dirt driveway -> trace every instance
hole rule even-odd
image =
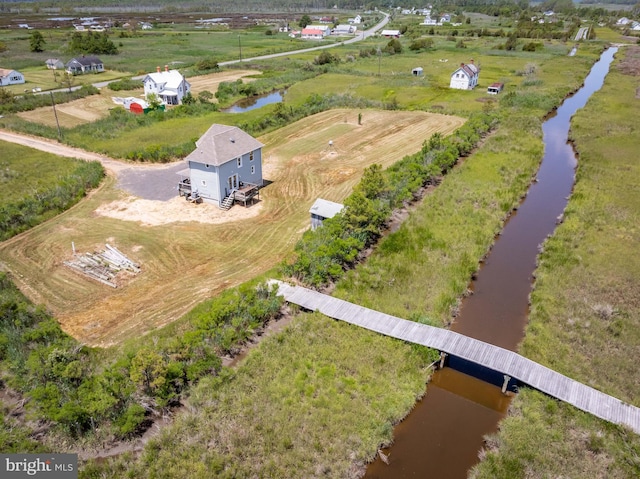
[[[87,160],[100,161],[106,169],[117,177],[117,186],[124,191],[143,199],[159,201],[167,201],[177,196],[176,186],[178,182],[177,172],[187,167],[183,160],[169,164],[155,165],[133,165],[98,154],[71,147],[49,140],[6,131],[0,131],[0,140],[16,143],[43,151],[62,156]]]

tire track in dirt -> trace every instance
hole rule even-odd
[[[377,162],[385,167],[418,150],[433,132],[450,133],[465,121],[460,118],[417,112],[365,110],[362,125],[357,124],[357,110],[332,110],[305,119],[259,138],[265,145],[263,158],[265,177],[273,182],[261,190],[261,202],[247,209],[237,205],[229,211],[230,222],[210,224],[186,220],[192,211],[224,216],[222,210],[182,202],[182,211],[166,208],[166,224],[143,226],[144,212],[127,210],[126,196],[117,189],[115,178],[110,177],[104,187],[65,213],[0,245],[0,261],[15,275],[18,286],[31,298],[43,303],[54,312],[66,331],[81,341],[94,346],[108,346],[132,337],[140,337],[153,329],[176,320],[199,302],[274,267],[286,256],[309,225],[308,210],[317,197],[341,202],[350,193],[366,166]],[[122,286],[114,290],[84,278],[62,266],[61,261],[71,256],[70,242],[74,240],[79,252],[103,246],[107,239],[131,258],[141,263],[143,272],[135,278],[122,279]],[[65,148],[66,154],[87,159],[98,159],[121,170],[131,166],[97,155]],[[47,147],[59,152],[61,145],[45,141]],[[253,217],[236,216],[245,211],[258,211]],[[110,205],[110,211],[96,213],[103,205]],[[333,140],[335,146],[329,150],[329,140]]]

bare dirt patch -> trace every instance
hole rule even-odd
[[[200,204],[187,203],[183,198],[176,197],[168,201],[157,201],[141,199],[130,195],[125,199],[115,201],[101,205],[94,211],[98,215],[126,221],[138,222],[143,226],[156,226],[179,222],[194,222],[212,224],[226,223],[255,217],[260,213],[262,204],[258,202],[252,205],[245,207],[238,206],[226,211],[214,205],[204,203]]]
[[[221,72],[187,78],[191,86],[192,95],[196,96],[202,91],[209,91],[215,94],[221,82],[233,82],[241,78],[245,82],[249,82],[255,80],[249,76],[259,75],[261,72],[257,70],[230,70]]]
[[[640,46],[634,46],[625,47],[626,54],[618,64],[618,70],[624,74],[635,76],[640,76]]]
[[[116,180],[112,175],[99,190],[65,213],[0,245],[0,264],[11,273],[16,284],[32,301],[45,304],[60,321],[64,330],[86,344],[108,346],[134,336],[143,337],[144,333],[176,320],[199,302],[274,267],[290,252],[303,231],[309,227],[309,208],[318,197],[341,203],[351,191],[367,165],[377,163],[385,167],[420,149],[422,142],[436,132],[449,134],[464,122],[463,118],[420,112],[384,111],[365,111],[359,126],[357,110],[332,110],[305,119],[258,139],[265,144],[263,152],[264,176],[269,183],[261,192],[261,202],[246,209],[238,205],[225,212],[209,205],[187,205],[184,200],[148,201],[132,198],[118,189]],[[79,251],[91,251],[109,242],[142,267],[142,272],[121,287],[113,289],[75,274],[61,263],[70,255],[72,240]],[[122,164],[114,164],[122,173]]]

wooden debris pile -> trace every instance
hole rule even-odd
[[[104,284],[116,288],[117,286],[114,280],[119,272],[126,271],[136,274],[140,272],[140,266],[129,259],[115,247],[106,244],[104,252],[92,253],[76,254],[74,249],[74,256],[73,260],[63,262],[66,266]]]

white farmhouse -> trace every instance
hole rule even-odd
[[[460,67],[452,73],[450,83],[450,88],[466,90],[471,90],[478,84],[479,74],[479,70],[475,65],[472,59],[470,64],[461,63]]]
[[[186,93],[190,92],[190,85],[180,72],[176,70],[169,70],[168,65],[165,65],[165,69],[163,72],[158,65],[157,72],[147,74],[142,81],[144,84],[144,93],[146,97],[151,94],[157,95],[160,100],[169,105],[177,105],[181,103],[183,98]]]
[[[7,69],[0,68],[0,86],[3,86],[15,84],[21,84],[25,83],[25,78],[23,74],[15,70]]]

